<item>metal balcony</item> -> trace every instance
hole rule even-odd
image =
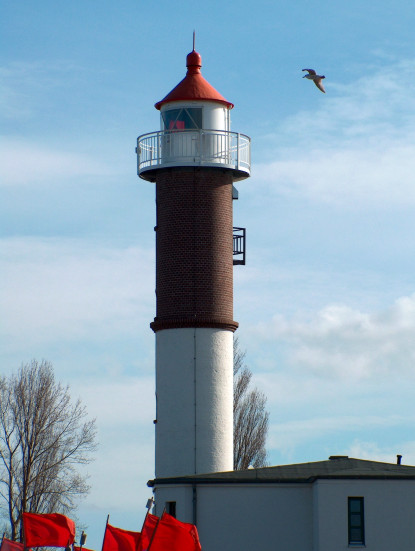
[[[172,167],[196,166],[201,167],[215,167],[232,170],[234,174],[234,181],[250,177],[250,138],[243,134],[217,130],[191,129],[193,130],[170,130],[154,132],[139,136],[137,140],[137,165],[138,175],[145,180],[154,181],[157,170]]]
[[[233,261],[233,265],[246,265],[246,228],[233,227],[233,254],[234,258]]]

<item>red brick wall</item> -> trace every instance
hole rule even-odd
[[[168,327],[226,327],[234,331],[238,325],[233,320],[233,249],[232,238],[233,232],[232,209],[232,172],[211,168],[189,168],[166,169],[158,171],[156,181],[157,223],[156,228],[156,279],[157,313],[152,327],[155,331]]]

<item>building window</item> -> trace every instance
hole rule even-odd
[[[176,518],[176,501],[169,501],[171,502],[166,502],[166,511],[167,513],[175,518]]]
[[[364,520],[364,497],[348,497],[348,541],[349,545],[365,545]]]

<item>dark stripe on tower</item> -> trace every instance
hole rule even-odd
[[[156,278],[157,314],[154,320],[150,325],[155,332],[162,329],[186,327],[215,327],[235,331],[238,325],[233,319],[233,247],[232,240],[233,232],[232,209],[232,172],[215,168],[189,168],[158,169],[156,177],[156,195],[157,215],[156,238]]]

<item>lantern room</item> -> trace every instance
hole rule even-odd
[[[230,114],[229,109],[223,106],[210,102],[183,101],[163,105],[160,110],[161,118],[161,131],[176,130],[191,130],[214,129],[226,131],[230,131]]]
[[[155,181],[156,172],[160,169],[176,167],[216,167],[232,171],[234,181],[250,177],[250,138],[246,135],[230,131],[230,111],[234,105],[228,101],[208,83],[201,73],[201,55],[194,50],[186,57],[187,75],[165,98],[155,104],[156,109],[160,110],[160,131],[142,135],[137,139],[138,175],[145,180]]]

